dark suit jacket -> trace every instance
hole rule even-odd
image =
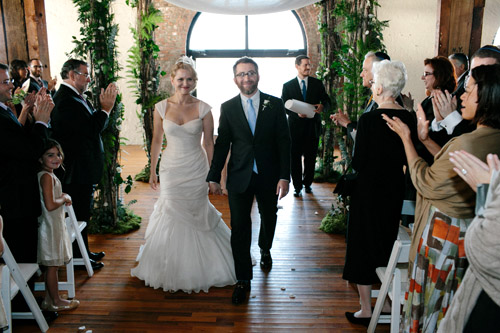
[[[229,150],[231,149],[231,155],[228,164],[227,190],[237,193],[242,193],[247,189],[251,179],[254,159],[256,160],[257,168],[263,184],[270,189],[275,189],[277,184],[280,179],[290,180],[290,137],[286,119],[286,115],[283,103],[280,99],[261,92],[259,109],[254,136],[252,134],[241,103],[240,95],[222,104],[219,124],[218,135],[215,145],[214,154],[207,180],[220,183],[221,175]],[[267,106],[263,107],[264,101],[270,101]]]
[[[295,113],[287,109],[288,121],[292,140],[301,140],[304,133],[307,135],[311,135],[317,138],[321,135],[321,115],[316,113],[313,119],[301,118]],[[330,99],[322,82],[314,77],[308,77],[308,81],[306,97],[306,103],[313,104],[323,104],[326,112],[330,105]],[[283,86],[281,99],[285,102],[290,99],[294,99],[303,101],[302,91],[296,76],[295,78],[287,82]]]
[[[41,79],[42,83],[42,86],[40,86],[31,76],[30,79],[30,84],[28,89],[28,93],[31,93],[33,90],[36,94],[42,87],[48,88],[48,81]],[[56,92],[55,89],[49,92],[53,98]]]
[[[456,96],[457,102],[457,110],[460,114],[462,113],[461,109],[461,105],[462,105],[460,97],[465,91],[465,80],[469,72],[470,71],[466,71],[460,78],[457,83],[457,87],[455,91],[453,93],[454,96]]]
[[[104,165],[104,152],[101,134],[108,122],[108,117],[106,113],[102,111],[95,111],[90,103],[86,103],[77,93],[65,85],[61,85],[54,97],[55,108],[52,112],[51,121],[52,135],[62,146],[65,157],[64,164],[65,169],[64,176],[61,180],[64,184],[96,184],[100,181]]]
[[[41,213],[37,172],[39,168],[38,158],[41,156],[44,142],[48,135],[48,130],[43,124],[35,124],[30,132],[26,131],[23,127],[13,121],[3,109],[0,112],[0,139],[2,143],[0,146],[0,153],[2,157],[0,161],[0,213],[6,220],[10,218],[15,218],[38,217]]]

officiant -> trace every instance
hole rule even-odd
[[[321,131],[321,113],[324,109],[328,109],[330,104],[330,99],[321,80],[310,76],[311,68],[310,58],[305,55],[299,55],[295,61],[295,66],[297,70],[297,76],[284,84],[281,97],[284,102],[291,99],[295,99],[301,101],[314,105],[316,108],[314,117],[310,119],[304,114],[298,114],[286,108],[291,137],[291,172],[294,189],[294,197],[300,197],[303,187],[306,193],[312,193],[311,185],[314,179],[315,165]],[[304,161],[302,164],[302,157],[304,157]]]

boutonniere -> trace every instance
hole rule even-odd
[[[268,108],[272,108],[272,105],[269,99],[265,99],[263,102],[263,106],[262,110],[263,112],[266,108],[270,107]]]

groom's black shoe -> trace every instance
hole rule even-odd
[[[260,265],[262,269],[270,269],[272,266],[272,258],[269,250],[265,251],[261,249],[261,256]]]
[[[89,252],[89,258],[95,261],[101,261],[105,255],[105,252]]]
[[[250,281],[247,281],[242,280],[238,281],[233,292],[232,297],[232,303],[236,305],[240,304],[246,301],[247,297],[247,292],[251,291],[251,286]]]

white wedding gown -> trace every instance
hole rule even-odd
[[[189,293],[203,291],[207,292],[211,286],[219,287],[235,284],[234,264],[230,242],[230,231],[222,219],[220,214],[210,202],[208,198],[208,187],[205,181],[209,168],[206,154],[201,144],[202,120],[212,107],[200,100],[199,117],[180,126],[164,117],[168,102],[165,100],[155,105],[163,120],[163,126],[167,141],[167,146],[162,155],[160,166],[160,196],[155,205],[145,235],[146,242],[141,248],[138,258],[138,264],[130,273],[144,281],[147,286],[173,292],[179,290]]]

